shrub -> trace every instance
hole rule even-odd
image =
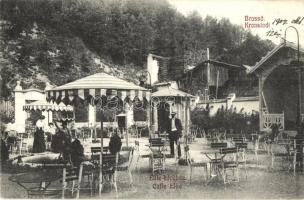
[[[210,116],[209,106],[207,104],[206,108],[200,109],[202,108],[197,108],[192,111],[191,116],[192,123],[197,126],[203,129],[207,132],[210,129],[218,129],[222,128],[226,130],[233,130],[234,133],[249,133],[253,131],[257,131],[259,127],[259,117],[258,113],[247,114],[241,109],[238,113],[235,107],[231,107],[230,109],[226,109],[222,107],[218,110],[214,116]]]

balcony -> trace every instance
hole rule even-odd
[[[284,118],[284,113],[282,114],[267,113],[263,113],[261,117],[261,131],[270,131],[273,124],[277,124],[279,126],[279,130],[283,130],[285,129]]]

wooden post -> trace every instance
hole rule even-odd
[[[218,96],[218,92],[219,78],[219,70],[217,70],[217,74],[216,87],[216,100]]]
[[[185,113],[185,137],[186,135],[185,139],[186,137],[185,141],[185,145],[183,146],[188,146],[189,133],[188,130],[188,97],[186,94],[186,98]],[[188,160],[188,156],[186,152],[183,153],[185,153],[185,157],[186,161]]]
[[[209,48],[207,48],[207,62],[208,60],[207,65],[207,88],[209,92],[210,77],[210,62],[209,64],[210,57],[209,52]]]
[[[101,196],[101,192],[103,188],[103,180],[102,167],[103,169],[102,165],[102,161],[103,147],[103,110],[101,110],[101,140],[100,145],[101,149],[100,156],[100,164],[99,162],[100,166],[99,179],[99,196]]]

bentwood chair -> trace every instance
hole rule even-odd
[[[239,165],[244,167],[245,172],[245,176],[247,180],[247,153],[248,143],[242,142],[237,142],[239,143],[235,143],[235,147],[236,147],[238,152],[237,155],[238,163]]]
[[[293,140],[285,139],[281,139],[276,141],[276,143],[270,145],[271,149],[270,147],[271,161],[271,167],[273,170],[275,162],[277,158],[280,158],[282,166],[286,161],[289,162],[292,157],[290,149],[291,150],[293,147]],[[281,149],[284,149],[282,148],[278,149],[275,147],[285,147],[283,152]],[[288,169],[289,170],[291,166],[289,166]]]
[[[239,182],[239,168],[238,157],[236,156],[238,152],[238,149],[235,147],[231,147],[233,148],[224,148],[220,149],[220,154],[222,154],[221,163],[219,166],[223,179],[223,181],[225,185],[228,183],[235,182]],[[229,173],[229,172],[231,172],[230,176]]]
[[[103,154],[102,157],[102,177],[99,177],[100,180],[101,178],[100,193],[103,188],[105,183],[106,183],[110,184],[111,188],[114,187],[116,195],[117,198],[118,196],[117,179],[117,175],[118,157],[118,153],[114,154]]]
[[[99,162],[100,155],[101,151],[101,147],[91,147],[91,162],[94,164],[98,164],[95,162]],[[109,154],[109,147],[103,147],[103,154]]]
[[[294,139],[293,144],[293,149],[291,150],[291,154],[293,157],[293,162],[292,160],[293,167],[292,165],[293,171],[294,176],[296,176],[296,170],[298,169],[302,170],[300,171],[304,171],[304,143],[304,139]],[[301,165],[303,168],[301,169],[300,169]]]
[[[64,167],[63,170],[62,179],[59,181],[62,182],[62,198],[64,199],[66,196],[67,191],[70,191],[72,196],[73,196],[75,191],[77,191],[78,185],[78,169],[75,167]]]
[[[148,154],[143,154],[143,156],[140,152],[140,145],[139,141],[135,140],[135,143],[134,152],[136,152],[137,157],[136,161],[135,166],[136,171],[138,172],[138,163],[141,157],[142,158],[149,158],[150,160],[150,153]]]
[[[157,172],[164,171],[165,171],[165,161],[166,157],[164,153],[163,152],[165,145],[164,141],[160,138],[151,138],[150,140],[149,138],[150,145],[149,147],[151,151],[150,158],[150,166],[152,166],[152,172],[154,175],[154,172],[159,171]]]
[[[86,161],[87,162],[83,162],[80,164],[78,176],[78,182],[77,187],[78,185],[76,198],[79,198],[81,189],[82,190],[90,190],[90,194],[92,197],[93,193],[93,189],[94,190],[93,186],[94,180],[94,174],[96,170],[96,169],[95,165],[90,162]],[[85,177],[87,177],[87,182],[85,182]],[[88,184],[85,186],[83,186],[83,184]]]
[[[128,151],[128,158],[127,162],[120,164],[117,166],[117,172],[127,172],[127,173],[129,177],[129,183],[132,188],[133,184],[133,180],[131,168],[132,162],[133,160],[134,150],[132,147],[132,149]]]
[[[207,180],[208,176],[207,164],[209,163],[203,162],[194,162],[191,157],[190,152],[189,146],[188,145],[184,147],[185,153],[187,156],[187,162],[190,172],[189,178],[189,182],[191,185],[192,177],[192,173],[194,168],[203,168],[205,172],[205,180]]]

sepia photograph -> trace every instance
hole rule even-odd
[[[304,199],[304,1],[300,0],[47,0],[0,0],[0,129],[1,133],[0,180],[0,199],[234,199]]]

